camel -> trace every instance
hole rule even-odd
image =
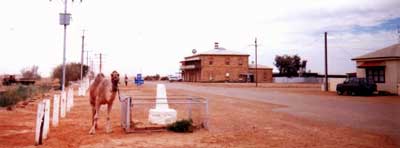
[[[110,117],[110,113],[112,108],[113,102],[117,94],[118,90],[119,79],[119,75],[117,71],[113,71],[111,74],[111,80],[107,80],[102,73],[98,74],[95,79],[92,85],[90,86],[89,91],[90,99],[90,103],[92,107],[92,126],[89,132],[89,134],[95,134],[95,130],[97,127],[97,121],[99,116],[100,106],[104,104],[108,105],[107,106],[107,115],[106,128],[106,132],[108,133],[112,132],[111,125]]]

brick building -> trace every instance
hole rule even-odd
[[[181,66],[183,81],[190,82],[254,82],[255,64],[248,64],[249,54],[245,54],[234,51],[228,50],[224,48],[218,46],[218,43],[215,43],[214,49],[201,53],[190,56],[184,58],[185,60],[181,62]],[[258,82],[272,82],[272,69],[264,66],[258,65],[258,74],[257,78]]]

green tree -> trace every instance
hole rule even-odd
[[[290,55],[285,55],[281,56],[277,55],[275,58],[275,62],[274,64],[278,69],[280,74],[286,76],[290,77],[293,76],[298,76],[298,73],[301,68],[303,68],[305,69],[307,63],[305,60],[301,61],[301,59],[298,55],[288,56]]]
[[[68,86],[70,81],[75,81],[80,80],[81,63],[67,63],[66,66],[65,85]],[[58,65],[57,67],[53,69],[52,76],[53,79],[57,79],[60,80],[60,85],[61,87],[62,73],[62,65]],[[88,72],[88,68],[90,68],[86,65],[83,65],[83,74],[84,78],[86,76]]]

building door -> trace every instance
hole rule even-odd
[[[255,82],[254,75],[249,75],[250,82]]]

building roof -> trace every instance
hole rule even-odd
[[[400,59],[400,44],[395,44],[388,47],[374,51],[358,57],[351,59],[354,60],[368,60],[385,59]]]
[[[273,69],[269,67],[264,65],[257,64],[257,69]],[[248,68],[251,69],[255,69],[255,67],[256,69],[255,64],[249,64]]]
[[[219,48],[214,48],[214,49],[203,52],[198,54],[199,55],[247,55],[247,56],[250,54],[247,54],[235,51],[229,50],[228,50],[222,47],[217,47]]]

